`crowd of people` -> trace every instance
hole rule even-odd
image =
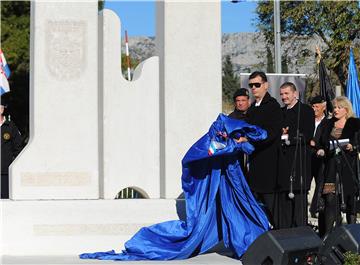
[[[332,103],[334,108],[333,112],[328,115],[325,99],[319,95],[310,99],[310,105],[300,102],[298,90],[292,82],[286,82],[280,86],[280,96],[284,106],[282,107],[268,92],[269,85],[266,74],[262,72],[253,72],[249,77],[249,89],[255,101],[250,104],[250,94],[246,88],[238,89],[234,94],[234,111],[229,114],[230,118],[244,120],[250,124],[257,125],[267,131],[268,135],[267,139],[252,143],[255,147],[255,151],[249,156],[240,155],[239,160],[249,185],[254,195],[263,206],[273,229],[278,229],[304,226],[308,224],[308,195],[312,179],[315,179],[315,191],[310,204],[309,210],[312,217],[318,217],[319,233],[321,237],[329,233],[334,226],[341,223],[341,213],[345,213],[347,223],[356,223],[356,215],[359,210],[359,184],[357,163],[358,158],[360,131],[360,119],[356,118],[353,112],[351,102],[345,97],[341,96],[334,99]]]
[[[340,216],[341,212],[346,213],[348,223],[355,223],[358,209],[359,184],[355,173],[359,170],[356,166],[360,125],[360,120],[355,118],[349,100],[344,97],[336,97],[333,102],[334,109],[330,116],[326,116],[326,101],[320,96],[312,97],[310,106],[300,101],[297,87],[292,82],[286,82],[280,86],[280,96],[283,103],[283,107],[268,93],[269,85],[265,72],[252,72],[249,77],[248,83],[249,89],[241,88],[235,91],[233,98],[235,109],[227,116],[221,113],[207,133],[190,148],[182,160],[183,172],[181,180],[186,202],[187,221],[169,221],[142,228],[129,240],[125,243],[125,249],[118,254],[114,251],[83,253],[79,257],[83,259],[140,260],[148,259],[155,260],[182,259],[207,252],[222,240],[224,246],[232,251],[234,257],[241,258],[247,249],[258,236],[270,229],[282,229],[308,225],[308,205],[307,198],[312,178],[316,183],[316,190],[310,206],[311,216],[318,216],[319,234],[323,237],[332,230],[335,224],[341,224]]]

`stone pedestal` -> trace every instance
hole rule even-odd
[[[124,249],[123,244],[128,240],[142,227],[169,220],[178,220],[179,216],[185,219],[185,206],[183,200],[146,199],[124,199],[120,200],[54,200],[32,201],[18,201],[4,200],[0,201],[1,214],[7,218],[1,218],[0,263],[3,255],[16,256],[47,256],[72,255],[76,256],[84,252],[106,251],[114,249],[118,252]]]

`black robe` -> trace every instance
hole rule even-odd
[[[310,188],[311,180],[311,153],[310,141],[313,137],[315,126],[314,122],[315,118],[314,112],[311,107],[300,102],[297,102],[290,110],[285,107],[282,108],[283,118],[283,122],[282,127],[284,128],[289,127],[288,134],[289,140],[289,144],[282,143],[281,152],[279,158],[280,166],[280,179],[279,184],[282,191],[288,191],[290,188],[290,177],[295,157],[295,153],[297,153],[295,168],[295,174],[292,174],[294,178],[293,185],[293,191],[301,191],[301,178],[300,174],[301,172],[303,184],[302,188],[307,190]],[[297,123],[299,117],[299,134],[300,136],[298,142],[298,148],[296,152],[297,138],[296,140],[297,130]],[[302,163],[300,163],[300,157]]]

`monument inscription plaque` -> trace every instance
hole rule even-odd
[[[45,40],[46,52],[46,67],[54,78],[58,80],[66,80],[66,81],[78,79],[81,75],[86,65],[87,53],[85,40],[87,40],[87,25],[85,21],[67,20],[48,20],[46,26],[46,36]]]

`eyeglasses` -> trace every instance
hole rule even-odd
[[[258,88],[264,83],[250,83],[248,84],[249,88],[253,88],[254,87]]]

